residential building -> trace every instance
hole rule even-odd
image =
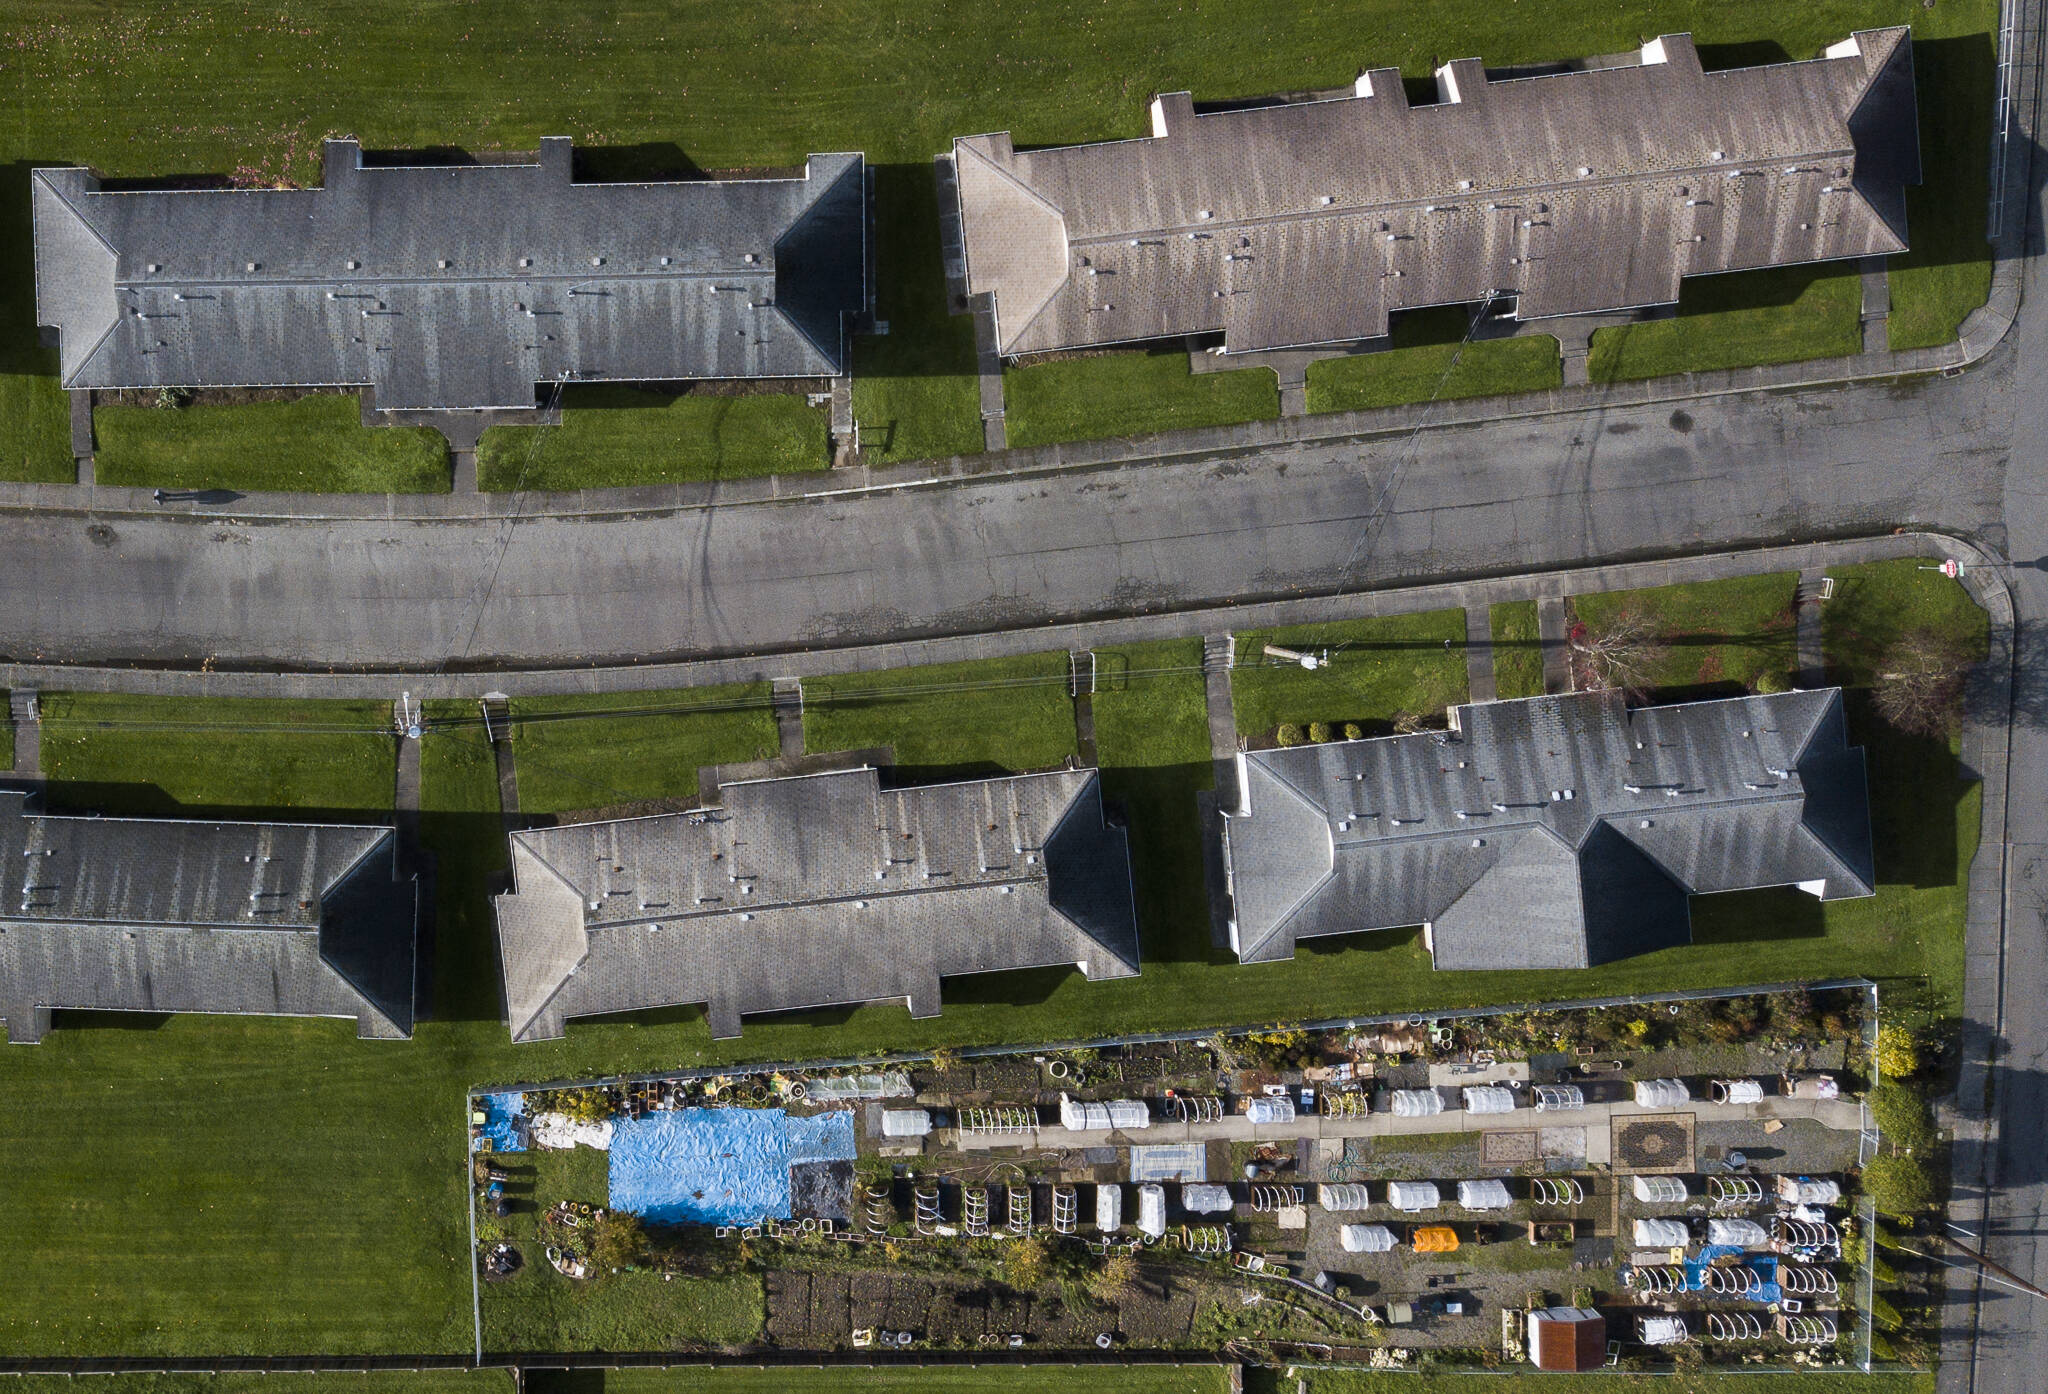
[[[713,1037],[737,1036],[743,1014],[903,999],[915,1018],[939,1013],[941,977],[1075,964],[1092,980],[1137,974],[1139,954],[1126,834],[1106,819],[1097,772],[1084,769],[885,790],[872,767],[831,773],[724,784],[719,805],[690,812],[524,830],[511,835],[513,891],[495,899],[508,1023],[515,1042],[560,1037],[567,1018],[681,1004],[705,1004]]]
[[[32,812],[20,791],[0,791],[0,857],[13,878],[0,905],[0,1006],[11,1042],[34,1043],[48,1031],[52,1010],[237,1014],[353,1018],[362,1038],[408,1038],[414,1022],[416,886],[398,870],[394,832],[390,827],[178,819],[105,818]]]
[[[327,141],[321,188],[108,189],[87,169],[35,169],[31,175],[38,323],[58,329],[61,382],[67,389],[363,386],[379,411],[530,409],[552,383],[837,377],[849,372],[851,325],[866,301],[866,171],[860,154],[813,155],[796,178],[578,183],[569,138],[548,138],[528,163],[370,164],[354,140]]]
[[[989,298],[999,352],[1008,356],[1181,336],[1220,334],[1228,353],[1380,339],[1397,310],[1478,303],[1528,319],[1674,304],[1685,276],[1892,254],[1907,249],[1905,187],[1921,180],[1910,32],[1905,27],[1858,32],[1811,61],[1706,72],[1689,35],[1664,35],[1616,65],[1535,76],[1491,77],[1476,58],[1453,61],[1437,71],[1437,102],[1412,105],[1397,68],[1366,71],[1346,96],[1198,112],[1187,92],[1154,98],[1149,138],[1034,150],[1016,148],[1007,132],[956,139],[953,153],[967,292]]]
[[[1233,946],[1242,962],[1288,961],[1303,938],[1421,925],[1436,967],[1444,969],[1576,969],[1691,941],[1690,894],[1791,885],[1829,901],[1873,894],[1874,875],[1863,751],[1848,744],[1840,690],[1826,689],[1631,709],[1617,692],[1594,692],[1454,706],[1448,731],[1248,752],[1238,756],[1240,806],[1223,820]]]

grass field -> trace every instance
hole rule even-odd
[[[1571,605],[1578,619],[1596,634],[1626,612],[1638,612],[1653,621],[1664,647],[1662,656],[1650,666],[1649,683],[1665,700],[1735,694],[1752,688],[1766,672],[1789,678],[1797,665],[1795,600],[1798,574],[1786,572],[1646,590],[1608,592],[1572,598]]]
[[[422,428],[362,425],[359,399],[353,394],[313,394],[291,402],[262,402],[233,405],[190,405],[175,409],[106,405],[95,409],[95,478],[98,483],[173,489],[225,489],[348,493],[449,492],[451,480],[445,441],[437,432]]]
[[[1397,315],[1391,328],[1391,347],[1384,352],[1312,362],[1307,373],[1307,409],[1312,413],[1356,410],[1425,401],[1477,397],[1555,388],[1563,381],[1558,340],[1542,334],[1465,343],[1467,313],[1458,306]]]
[[[485,430],[477,445],[478,486],[485,491],[558,490],[736,478],[766,474],[824,470],[830,466],[826,413],[796,394],[722,395],[659,392],[628,386],[584,385],[565,391],[560,426],[494,426]]]
[[[1982,658],[1988,641],[1988,621],[1961,584],[1932,571],[1932,561],[1901,560],[1830,569],[1835,585],[1834,597],[1822,606],[1823,633],[1832,681],[1858,686],[1870,684],[1887,648],[1901,635],[1918,629],[1931,629],[1958,637],[1967,653]]]
[[[1005,418],[1008,444],[1018,447],[1114,436],[1127,436],[1275,418],[1279,415],[1278,379],[1270,368],[1252,368],[1193,375],[1186,349],[1177,345],[1146,350],[1132,349],[1007,369],[1004,374]]]
[[[1860,280],[1853,267],[1802,267],[1689,279],[1683,283],[1676,317],[1596,331],[1586,365],[1592,381],[1617,380],[1857,354],[1862,348]]]
[[[1492,605],[1489,617],[1497,696],[1503,699],[1537,696],[1544,692],[1543,657],[1541,649],[1537,605],[1534,600]]]
[[[1396,65],[1418,79],[1449,58],[1474,54],[1497,66],[1617,51],[1658,32],[1693,31],[1711,63],[1809,57],[1855,29],[1910,22],[1917,32],[1928,182],[1910,201],[1915,254],[1894,288],[1894,341],[1946,335],[1989,286],[1981,214],[1994,0],[1816,0],[1793,8],[1767,0],[1634,0],[1596,7],[1451,1],[1421,8],[1402,0],[1249,0],[1234,6],[1146,0],[1041,0],[1028,24],[988,24],[984,4],[939,0],[915,8],[810,4],[742,11],[641,0],[594,0],[538,30],[520,5],[290,0],[268,7],[15,0],[0,25],[0,238],[0,471],[20,477],[71,478],[63,404],[34,333],[26,178],[32,164],[88,164],[115,178],[245,170],[250,180],[315,180],[320,136],[351,132],[372,149],[532,150],[542,135],[563,134],[655,163],[717,169],[796,165],[811,151],[862,149],[877,168],[881,312],[893,333],[856,342],[857,410],[888,458],[976,449],[979,440],[970,325],[945,313],[929,160],[959,134],[1010,129],[1021,147],[1143,135],[1148,93],[1189,90],[1205,100],[1344,86],[1364,67]],[[1747,332],[1700,318],[1696,338],[1746,344]]]
[[[1240,735],[1265,736],[1281,723],[1358,722],[1368,735],[1385,735],[1402,715],[1440,720],[1447,707],[1468,697],[1464,613],[1453,610],[1241,633],[1237,637],[1237,666],[1232,673],[1233,705]],[[1269,642],[1297,650],[1329,651],[1331,662],[1315,671],[1263,657],[1263,646]]]
[[[897,767],[953,770],[965,776],[1050,768],[1062,764],[1077,748],[1066,653],[1053,653],[810,680],[805,683],[805,736],[807,749],[814,752],[892,746]]]
[[[777,727],[769,706],[769,684],[753,683],[690,690],[583,697],[522,698],[513,702],[515,765],[522,813],[555,813],[659,799],[695,799],[699,767],[769,758],[778,751]]]
[[[601,1390],[573,1387],[573,1378],[558,1389],[531,1377],[536,1394],[996,1394],[1000,1390],[1023,1394],[1099,1394],[1111,1386],[1121,1394],[1223,1394],[1228,1386],[1224,1368],[1213,1366],[1071,1366],[878,1368],[833,1370],[797,1368],[647,1371],[607,1372]]]
[[[364,701],[283,703],[251,699],[212,698],[190,706],[126,694],[42,693],[41,761],[51,807],[169,816],[194,808],[262,813],[300,808],[334,815],[361,814],[376,822],[392,808],[396,752],[389,704]]]

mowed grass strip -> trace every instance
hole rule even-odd
[[[1746,1372],[1736,1375],[1725,1369],[1681,1369],[1653,1374],[1606,1371],[1588,1374],[1544,1373],[1542,1389],[1555,1388],[1559,1394],[1716,1394],[1733,1386],[1753,1394],[1934,1394],[1934,1373],[1865,1373],[1848,1371]],[[1432,1373],[1419,1379],[1412,1373],[1357,1370],[1316,1370],[1307,1372],[1306,1394],[1409,1394],[1417,1383],[1426,1384],[1427,1394],[1493,1394],[1504,1384],[1521,1383],[1513,1375]]]
[[[1468,698],[1465,617],[1461,608],[1240,633],[1236,637],[1237,664],[1232,673],[1233,708],[1240,736],[1267,737],[1281,723],[1358,723],[1367,735],[1386,735],[1403,716],[1440,722],[1446,708]],[[1289,660],[1264,655],[1268,643],[1301,652],[1328,653],[1329,662],[1310,672]]]
[[[818,471],[829,467],[826,413],[795,394],[718,395],[696,392],[671,393],[627,386],[585,385],[565,391],[560,426],[491,426],[482,433],[477,450],[479,487],[487,491],[537,490],[550,491],[738,478],[778,473]]]
[[[513,740],[521,812],[542,814],[603,808],[652,800],[697,800],[699,768],[771,758],[779,749],[777,724],[770,708],[770,685],[764,682],[695,689],[583,696],[521,698],[512,702]]]
[[[1961,583],[1938,574],[1936,558],[1896,560],[1833,568],[1828,571],[1835,585],[1833,597],[1823,604],[1821,612],[1830,681],[1857,686],[1871,685],[1882,666],[1886,651],[1904,635],[1925,629],[1948,637],[1973,660],[1981,660],[1988,647],[1988,619]]]
[[[110,405],[95,408],[95,480],[102,484],[183,489],[348,493],[446,493],[452,485],[444,437],[426,428],[362,425],[359,400],[354,394],[311,394],[295,401],[185,406],[174,408]]]
[[[1278,378],[1270,368],[1237,369],[1203,374],[1191,373],[1187,348],[1177,344],[1149,349],[1112,350],[1004,370],[1005,418],[1008,444],[1017,447],[1225,425],[1279,417]]]
[[[1496,695],[1503,699],[1542,696],[1544,689],[1543,655],[1541,647],[1537,602],[1530,600],[1491,605],[1489,616]]]
[[[1310,413],[1357,410],[1428,401],[1480,397],[1550,389],[1563,383],[1559,343],[1553,336],[1540,334],[1467,342],[1465,309],[1456,306],[1399,314],[1393,323],[1387,351],[1314,361],[1307,370],[1306,401]]]
[[[320,816],[363,816],[376,822],[393,807],[397,751],[389,703],[369,701],[276,701],[213,697],[197,703],[123,694],[42,693],[41,757],[50,807],[173,817],[197,809],[272,817],[289,810],[313,810]]]
[[[807,750],[817,752],[879,747],[893,748],[896,766],[925,771],[952,770],[962,778],[1060,767],[1078,749],[1067,654],[1055,652],[805,680],[805,737]]]
[[[1682,281],[1676,317],[1602,329],[1594,333],[1586,368],[1592,381],[1611,381],[1861,354],[1861,279],[1850,264],[1695,277]]]
[[[1789,680],[1797,662],[1796,572],[1782,572],[1640,590],[1604,592],[1574,597],[1570,605],[1579,622],[1596,635],[1632,612],[1650,620],[1657,631],[1663,652],[1649,668],[1649,687],[1671,698],[1729,695],[1752,689],[1768,674]]]
[[[931,1366],[890,1368],[822,1367],[621,1370],[606,1374],[604,1394],[993,1394],[1009,1390],[1021,1394],[1099,1394],[1112,1385],[1120,1394],[1223,1394],[1230,1387],[1226,1368],[1220,1365],[1145,1365],[1106,1366],[1043,1365],[992,1367]],[[552,1385],[534,1376],[528,1376],[535,1394],[581,1394],[577,1389]]]

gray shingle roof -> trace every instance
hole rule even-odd
[[[848,371],[848,323],[865,302],[865,168],[860,154],[812,155],[802,178],[603,184],[572,182],[570,140],[544,140],[537,163],[458,166],[364,166],[354,141],[327,142],[324,188],[109,192],[85,169],[36,169],[32,181],[39,323],[59,328],[61,377],[65,387],[371,385],[378,409],[532,407],[536,384],[557,379],[621,381],[835,376]]]
[[[1667,36],[1644,46],[1640,65],[1492,81],[1475,58],[1439,70],[1440,104],[1411,107],[1396,69],[1365,73],[1354,97],[1197,115],[1185,92],[1155,99],[1152,138],[1020,152],[1005,132],[954,143],[969,292],[993,294],[1000,351],[1013,354],[1220,331],[1233,352],[1384,336],[1391,311],[1513,295],[1523,319],[1675,302],[1682,276],[1904,251],[1904,185],[1920,181],[1910,31],[1899,28],[1859,32],[1816,61],[1703,72],[1689,35]]]
[[[385,827],[79,817],[30,813],[21,792],[0,791],[0,1006],[13,1041],[38,1040],[53,1008],[355,1017],[362,1036],[398,1038],[410,1035],[413,1018],[415,908],[413,883],[395,879],[395,835]]]
[[[1106,823],[1096,772],[1075,770],[883,791],[873,768],[854,771],[721,785],[722,806],[686,813],[521,831],[511,836],[515,891],[496,898],[508,1023],[517,1042],[559,1037],[566,1018],[680,1004],[705,1004],[714,1037],[737,1035],[742,1014],[906,998],[914,1016],[936,1015],[943,976],[1078,963],[1091,980],[1134,975],[1139,956],[1126,835]]]
[[[1830,689],[1629,710],[1616,693],[1594,693],[1459,706],[1450,731],[1256,752],[1240,756],[1243,805],[1224,821],[1224,849],[1232,894],[1234,943],[1243,962],[1288,960],[1302,938],[1426,924],[1438,968],[1576,968],[1690,941],[1688,893],[1800,884],[1829,900],[1872,894],[1874,878],[1862,751],[1847,745],[1840,691]]]

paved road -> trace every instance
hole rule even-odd
[[[448,659],[533,666],[749,652],[965,631],[1390,582],[1512,572],[1556,565],[1929,525],[2002,541],[2012,354],[1959,379],[1640,408],[1434,432],[1410,439],[1327,443],[1094,472],[601,520],[235,522],[194,516],[0,513],[0,654],[19,659],[263,662],[290,666],[430,668]]]

